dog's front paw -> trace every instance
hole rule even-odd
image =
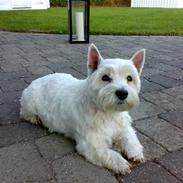
[[[132,152],[128,153],[128,158],[132,161],[136,163],[144,163],[145,162],[145,158],[142,151],[130,151]]]
[[[146,161],[144,156],[142,155],[136,155],[131,158],[129,159],[136,163],[144,163]]]
[[[141,163],[145,162],[145,159],[143,153],[143,146],[138,142],[140,141],[136,141],[136,143],[134,143],[134,141],[132,142],[127,144],[126,149],[125,147],[125,152],[129,160],[133,160],[132,161],[137,163]]]
[[[125,175],[123,174],[129,173],[131,172],[130,168],[130,164],[120,155],[116,155],[111,157],[110,156],[110,160],[109,158],[107,165],[107,168],[110,169],[116,173],[119,174],[119,173]]]
[[[124,162],[121,161],[113,165],[113,171],[118,174],[123,174],[124,175],[130,173],[131,171],[130,167],[132,166],[127,162],[128,161]]]

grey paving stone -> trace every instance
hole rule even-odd
[[[147,81],[149,80],[143,79],[141,84],[142,86],[141,91],[142,93],[156,91],[160,91],[164,89],[166,88],[164,87],[163,87],[155,83],[151,82]]]
[[[44,158],[52,160],[62,157],[67,154],[74,151],[74,149],[75,143],[69,139],[65,138],[63,135],[53,134],[52,135],[46,136],[39,139],[35,142],[38,147],[41,154]]]
[[[2,91],[0,87],[0,105],[3,104],[4,93]]]
[[[140,141],[144,148],[144,155],[147,161],[148,160],[152,160],[156,158],[158,158],[165,154],[167,151],[161,146],[156,143],[146,136],[138,132],[137,133],[138,137]]]
[[[172,78],[178,80],[183,80],[183,70],[182,69],[178,69],[178,67],[176,70],[167,72],[164,72],[161,74],[170,78]]]
[[[95,166],[83,159],[83,158],[76,154],[72,154],[64,157],[61,159],[54,161],[53,165],[53,169],[58,183],[69,183],[73,182],[82,183],[116,183],[118,182],[106,169]]]
[[[43,53],[41,52],[40,51],[38,48],[36,53],[34,52],[22,53],[20,54],[22,58],[26,60],[27,62],[31,61],[29,62],[34,61],[35,62],[39,60],[43,61],[46,59],[44,58],[43,58],[41,54]],[[26,42],[21,43],[24,44],[26,44]]]
[[[151,68],[145,67],[144,66],[143,71],[141,75],[143,77],[149,78],[150,77],[153,75],[162,73],[164,71],[159,70],[155,68]]]
[[[88,73],[87,72],[87,67],[86,63],[82,64],[84,63],[77,63],[77,64],[72,66],[74,69],[81,73],[83,73],[81,74],[85,77],[87,77]]]
[[[183,131],[183,111],[170,111],[172,112],[164,113],[160,114],[159,117],[178,127],[182,129]]]
[[[18,123],[20,121],[19,116],[20,107],[19,103],[13,103],[9,104],[4,104],[0,105],[0,126],[5,124]]]
[[[35,60],[30,58],[30,60],[26,60],[28,61],[22,63],[22,64],[24,67],[37,66],[41,66],[48,65],[49,62],[45,59],[44,60],[41,56],[42,59],[40,61],[39,57]],[[25,57],[26,59],[26,56]]]
[[[130,174],[126,176],[121,179],[121,182],[126,183],[161,183],[179,183],[181,182],[165,170],[160,166],[154,163],[150,162],[142,166],[136,167]]]
[[[172,151],[183,147],[183,131],[167,122],[161,119],[157,118],[152,118],[148,119],[137,121],[134,122],[135,127],[141,132],[149,137],[159,144],[167,149],[167,150]]]
[[[23,64],[27,63],[26,59],[25,59],[20,56],[19,57],[21,58],[14,57],[16,58],[12,57],[7,57],[7,55],[3,55],[3,57],[5,57],[4,61],[2,62],[2,66],[5,65],[3,66],[7,65],[10,66],[15,65],[12,67],[12,72],[14,67],[15,69],[14,73],[15,71],[16,73],[16,70],[18,70],[18,66],[20,66],[21,69],[22,67],[22,71],[23,69],[25,73],[25,69],[23,68]],[[6,67],[4,68],[11,69],[11,67],[9,68]],[[10,72],[11,70],[6,70]],[[8,55],[11,56],[11,54]],[[16,68],[17,66],[17,69]],[[17,71],[18,72],[20,71]]]
[[[145,101],[141,101],[139,106],[138,106],[134,109],[131,111],[130,110],[131,117],[132,115],[133,120],[138,120],[154,116],[163,112],[166,112],[163,109],[157,106]]]
[[[14,103],[12,102],[16,103],[19,102],[21,95],[22,92],[20,91],[14,91],[10,92],[5,92],[7,93],[0,92],[0,101],[1,105],[3,103]]]
[[[10,80],[0,80],[0,84],[1,88],[4,92],[16,91],[20,91],[24,89],[27,85],[24,81],[23,79],[12,79]]]
[[[164,90],[163,89],[163,93],[165,93],[172,96],[173,97],[179,100],[179,99],[182,100],[183,100],[183,85],[176,87]]]
[[[58,182],[54,179],[51,179],[47,181],[44,181],[44,183],[56,183]],[[33,183],[42,183],[39,181],[40,182],[37,181],[35,182],[30,182]]]
[[[164,156],[158,160],[159,163],[174,175],[179,178],[179,179],[183,181],[183,166],[182,168],[183,164],[183,148],[182,150],[174,151],[173,153],[169,153]]]
[[[48,54],[49,55],[45,54],[42,56],[45,57],[48,61],[49,63],[54,64],[59,64],[59,65],[67,67],[71,65],[70,62],[71,61],[65,58],[61,57],[60,57],[54,54],[53,57],[51,54],[51,56]]]
[[[39,181],[43,182],[51,178],[52,174],[47,167],[44,159],[41,159],[34,145],[30,143],[20,143],[22,144],[18,144],[3,148],[0,148],[0,179],[2,183],[11,183],[26,182]]]
[[[15,54],[12,53],[10,54],[2,54],[4,59],[7,61],[9,62],[7,63],[14,63],[14,62],[18,63],[16,62],[20,63],[22,62],[18,62],[19,60],[23,61],[21,59],[23,58],[17,53],[13,53]]]
[[[20,119],[19,118],[19,110],[14,110],[14,111],[8,114],[8,116],[4,116],[2,117],[1,115],[0,120],[0,127],[1,125],[5,125],[19,123]]]
[[[37,54],[38,51],[36,45],[37,44],[30,44],[32,45],[28,44],[30,45],[23,44],[25,45],[21,45],[19,46],[21,50],[25,53],[31,53],[29,52],[33,53],[36,52]]]
[[[18,48],[16,44],[17,43],[7,43],[9,44],[5,44],[1,45],[1,49],[3,49],[6,54],[13,54],[22,53],[21,49]]]
[[[28,72],[30,72],[34,75],[35,74],[41,75],[45,75],[53,73],[53,71],[49,68],[45,66],[31,66],[26,68],[30,71]]]
[[[59,72],[57,73],[65,73],[73,75],[73,76],[82,79],[80,78],[84,78],[84,75],[76,69],[75,69],[74,65],[73,67],[71,63],[70,65],[72,66],[68,67],[64,67],[64,65],[56,64],[52,64],[49,66],[55,73]]]
[[[148,80],[152,82],[154,82],[166,88],[170,88],[175,86],[179,86],[183,84],[183,82],[175,79],[164,76],[163,76],[159,74],[160,75],[155,75],[148,77]]]
[[[59,50],[60,52],[60,49],[58,48],[53,48],[47,47],[49,48],[42,48],[41,46],[41,54],[43,54],[43,56],[49,56],[47,55],[52,56],[58,55],[57,54]]]
[[[183,69],[182,60],[183,59],[179,59],[175,58],[177,59],[166,61],[168,60],[164,60],[165,63],[176,67],[180,69],[180,68]],[[177,57],[177,50],[176,52],[175,55],[176,53],[175,57]]]
[[[0,75],[1,81],[5,81],[13,79],[17,79],[18,80],[20,78],[24,78],[26,75],[27,77],[31,75],[30,73],[22,71],[16,72],[6,72],[8,73],[2,72],[0,70]]]
[[[59,63],[51,63],[47,66],[49,66],[49,68],[52,68],[50,69],[54,71],[52,72],[60,72],[58,73],[64,72],[65,69],[68,70],[70,69],[71,72],[72,68],[71,70],[72,63],[70,62],[63,62]]]
[[[25,72],[26,71],[24,67],[20,64],[19,63],[13,64],[8,64],[6,63],[2,64],[1,62],[1,67],[3,71],[8,72],[13,72],[24,71]]]
[[[178,68],[179,68],[183,69],[182,60],[182,59],[178,60],[174,63]]]
[[[169,71],[173,71],[177,70],[177,67],[172,66],[165,63],[158,62],[160,61],[158,60],[155,61],[159,64],[154,64],[154,62],[150,62],[149,64],[154,68],[158,69],[162,71],[169,72]]]
[[[156,50],[156,52],[153,51],[151,56],[153,60],[157,60],[157,61],[161,60],[161,63],[163,60],[163,63],[168,63],[166,62],[170,63],[168,62],[174,62],[175,61],[175,57],[173,60],[172,55],[171,53],[171,56],[166,55],[168,54],[163,54],[163,56],[160,52],[158,55]]]
[[[77,50],[70,48],[70,51],[69,52],[67,51],[68,49],[64,51],[62,49],[62,52],[60,52],[60,57],[63,56],[65,58],[67,58],[71,61],[76,63],[79,62],[85,62],[86,64],[87,60],[87,53],[86,51],[83,55],[80,50]]]
[[[6,146],[9,145],[23,141],[26,141],[34,139],[39,138],[48,134],[47,130],[42,128],[43,127],[32,125],[27,122],[28,123],[21,123],[13,124],[2,126],[0,126],[0,147]]]
[[[156,105],[157,107],[162,108],[167,111],[170,111],[179,110],[183,109],[182,101],[177,97],[179,96],[173,97],[167,94],[161,92],[165,92],[164,91],[160,92],[155,92],[157,91],[149,93],[142,94],[142,97],[146,100]]]
[[[24,80],[28,85],[34,80],[39,78],[44,76],[42,75],[30,75],[32,76],[25,77]]]

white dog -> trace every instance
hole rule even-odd
[[[118,59],[103,59],[95,45],[93,44],[89,47],[88,54],[88,77],[82,81],[72,77],[70,74],[51,74],[33,81],[23,92],[21,100],[21,117],[36,125],[40,119],[44,126],[46,126],[50,131],[54,131],[59,133],[63,133],[67,136],[73,138],[76,142],[76,148],[79,154],[83,155],[86,159],[94,164],[105,167],[117,173],[125,174],[126,172],[130,172],[130,165],[127,160],[124,159],[120,152],[123,152],[131,160],[144,162],[143,149],[131,125],[132,121],[128,113],[128,111],[139,103],[139,99],[138,95],[141,85],[139,77],[143,67],[145,59],[145,51],[144,49],[137,52],[130,60]]]

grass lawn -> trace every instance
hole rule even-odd
[[[183,35],[183,9],[148,9],[122,8],[100,7],[91,7],[91,34],[103,34],[126,35]],[[68,29],[67,8],[50,8],[52,9],[44,10],[14,11],[0,11],[0,30],[12,31],[23,32],[34,32],[57,33],[67,33]]]

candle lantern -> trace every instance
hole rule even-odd
[[[68,9],[69,17],[68,15],[69,21],[68,20],[69,25],[69,42],[72,43],[89,43],[89,7],[89,0],[68,0]]]

